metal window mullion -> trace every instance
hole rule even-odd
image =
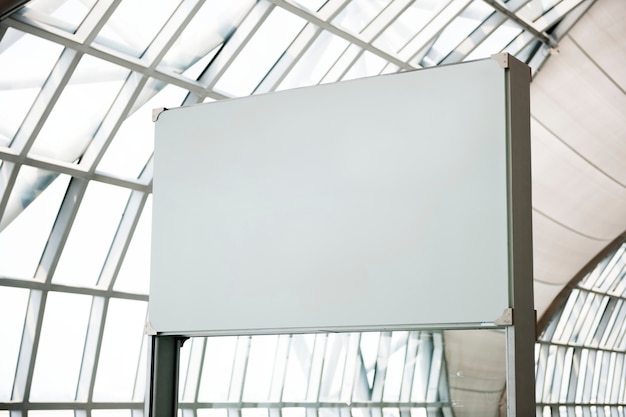
[[[480,25],[475,28],[469,36],[465,38],[451,51],[440,61],[440,65],[451,63],[455,63],[463,61],[468,55],[494,32],[503,24],[507,21],[506,17],[494,10]]]
[[[619,305],[621,300],[609,297],[608,302],[605,307],[603,314],[601,315],[599,323],[596,324],[594,339],[596,339],[599,347],[607,347],[606,342],[610,335],[614,333],[612,330],[619,314]]]
[[[610,329],[606,333],[606,339],[599,345],[603,348],[615,350],[616,349],[618,336],[625,331],[624,323],[626,323],[626,301],[619,299],[616,304],[616,309],[615,309],[613,322]],[[617,325],[619,327],[614,327]]]
[[[167,21],[145,51],[142,58],[149,62],[149,66],[153,68],[157,66],[188,25],[190,21],[194,18],[199,9],[203,6],[205,0],[188,0],[181,3]]]
[[[595,339],[595,333],[607,307],[610,297],[605,295],[601,296],[596,295],[593,299],[592,305],[590,306],[589,313],[586,314],[587,318],[584,323],[584,325],[581,329],[581,334],[583,337],[583,344],[597,349],[600,341]]]
[[[403,371],[400,394],[399,398],[401,402],[409,402],[411,399],[412,386],[415,375],[416,367],[416,361],[419,343],[419,331],[409,331],[406,348]]]
[[[32,156],[28,156],[22,159],[17,155],[0,150],[0,159],[13,164],[27,165],[36,168],[38,168],[59,174],[65,174],[70,176],[87,180],[93,180],[134,190],[147,192],[151,190],[149,184],[151,178],[144,176],[135,181],[121,178],[111,174],[95,172],[91,173],[74,164],[60,161],[52,161],[44,157]],[[10,176],[18,174],[12,174],[8,171]]]
[[[575,348],[571,348],[573,351],[571,365],[570,363],[571,369],[568,384],[568,389],[566,397],[566,401],[571,403],[575,401],[579,382],[581,381],[580,377],[581,373],[581,354],[582,350]]]
[[[282,393],[284,386],[290,347],[290,339],[289,335],[278,335],[276,344],[273,363],[271,381],[270,383],[268,401],[278,402],[281,401]],[[272,413],[270,410],[270,416]]]
[[[352,397],[352,402],[363,400],[369,400],[370,394],[370,389],[367,376],[367,369],[366,369],[362,350],[360,345],[362,337],[362,333],[358,333],[359,338],[359,342],[358,355],[356,359],[357,363],[355,370]]]
[[[198,81],[208,90],[212,90],[222,76],[259,29],[276,6],[266,1],[258,2],[250,11],[237,29],[220,50],[204,73],[199,77]]]
[[[324,364],[322,372],[322,377],[320,381],[320,388],[319,399],[325,401],[331,399],[335,400],[339,398],[340,391],[336,393],[332,391],[334,379],[338,373],[343,380],[343,370],[339,370],[338,366],[341,360],[342,352],[344,357],[344,365],[345,363],[345,352],[343,348],[345,335],[341,333],[333,333],[328,336],[328,340],[325,347],[324,358]]]
[[[228,401],[235,402],[242,402],[245,385],[251,347],[252,336],[238,336],[236,350],[231,373],[228,394]]]
[[[273,66],[271,70],[267,73],[259,84],[255,89],[252,94],[257,94],[270,92],[275,90],[307,51],[308,49],[318,37],[322,30],[321,28],[311,23],[307,23],[287,49]]]
[[[75,37],[80,41],[87,44],[91,43],[93,40],[108,21],[108,20],[119,5],[122,0],[108,0],[106,1],[100,0],[96,2],[78,28],[75,33]]]
[[[398,51],[398,55],[402,61],[409,63],[416,60],[421,51],[427,47],[444,28],[468,6],[474,0],[464,0],[460,1],[452,1],[441,10],[419,31]]]
[[[402,14],[416,1],[414,0],[397,0],[390,3],[360,32],[359,36],[367,42],[372,43],[377,38]]]
[[[584,361],[583,365],[585,368],[585,377],[583,381],[582,388],[582,401],[580,402],[588,403],[590,402],[593,380],[595,365],[596,353],[598,351],[586,349],[587,353],[586,361]]]
[[[352,0],[327,0],[315,14],[319,18],[324,21],[330,21],[336,17],[350,2]]]
[[[48,292],[44,290],[31,290],[29,296],[17,363],[15,377],[11,397],[11,401],[22,403],[29,403],[29,399],[33,376],[37,350],[41,334],[44,313]]]
[[[197,402],[198,398],[200,383],[206,352],[206,337],[195,337],[190,340],[191,345],[189,359],[189,365],[187,366],[186,373],[181,381],[183,401],[188,402]]]
[[[148,295],[116,291],[106,291],[91,287],[78,287],[67,285],[42,282],[34,280],[29,280],[0,277],[0,286],[15,288],[22,288],[31,290],[64,292],[65,293],[85,295],[95,297],[108,296],[128,300],[147,302],[148,300]]]
[[[626,354],[622,353],[621,354],[617,354],[616,363],[614,374],[614,379],[612,387],[612,391],[610,395],[610,399],[611,403],[618,403],[620,400],[619,396],[621,391],[622,395],[626,392],[626,378],[622,377],[626,374]]]
[[[328,334],[316,334],[314,342],[313,351],[311,357],[311,362],[306,395],[306,401],[311,402],[319,402],[320,398],[322,374],[325,360],[325,352],[328,341]],[[307,417],[309,414],[307,411]]]
[[[132,191],[128,200],[106,258],[101,272],[96,285],[102,288],[112,289],[115,283],[118,274],[140,218],[148,196],[146,192]]]
[[[432,334],[431,366],[430,366],[426,391],[426,402],[436,402],[439,391],[440,382],[445,369],[444,368],[444,343],[442,334],[437,332]]]
[[[526,31],[522,30],[512,41],[507,44],[503,50],[503,52],[506,52],[512,55],[517,55],[537,39],[530,33]]]
[[[344,51],[322,78],[319,84],[336,82],[342,79],[353,65],[359,58],[362,54],[365,51],[357,45],[353,44],[349,44]]]
[[[127,56],[113,51],[95,48],[89,45],[85,45],[78,42],[65,33],[56,33],[53,31],[48,31],[29,23],[24,22],[10,17],[7,22],[10,26],[22,31],[58,44],[63,45],[80,53],[84,53],[130,70],[144,74],[149,77],[190,91],[205,96],[209,96],[217,99],[221,99],[227,97],[222,94],[216,93],[210,90],[206,90],[200,83],[191,80],[179,74],[172,72],[149,68],[144,62],[139,59]]]
[[[77,402],[86,402],[91,403],[93,399],[93,391],[95,382],[97,365],[98,365],[101,348],[101,343],[105,325],[105,320],[108,308],[108,298],[102,297],[93,297],[87,331],[85,339],[85,343],[75,398]]]
[[[348,339],[346,349],[345,361],[340,394],[340,401],[348,404],[352,402],[355,383],[356,383],[355,378],[356,372],[359,367],[360,339],[360,333],[350,333],[347,335]]]
[[[387,331],[381,333],[378,348],[374,377],[372,387],[371,401],[378,402],[382,402],[384,388],[387,370],[387,363],[390,352],[391,332]]]
[[[0,191],[0,231],[5,227],[4,222],[2,222],[10,196],[15,184],[21,165],[9,160],[5,159],[0,168],[0,185],[2,188]],[[1,152],[0,157],[2,157]]]
[[[74,177],[70,181],[67,191],[60,208],[49,238],[44,250],[39,264],[35,274],[35,278],[41,281],[50,282],[54,273],[61,255],[72,225],[87,187],[88,181]]]
[[[544,387],[546,384],[546,380],[548,356],[549,345],[539,345],[539,351],[537,354],[537,362],[538,366],[536,372],[536,382],[535,386],[536,394],[537,401],[544,401]]]
[[[560,391],[554,394],[558,402],[567,401],[568,394],[570,390],[571,375],[573,372],[574,355],[575,349],[571,347],[567,347],[566,352],[564,358],[562,375],[560,379]]]
[[[581,4],[585,0],[562,0],[553,7],[532,22],[532,26],[538,31],[543,32],[547,30],[556,23],[564,18],[569,13]]]
[[[93,137],[81,158],[79,165],[93,172],[104,155],[104,154],[131,110],[146,83],[148,78],[144,75],[132,71],[127,78]]]
[[[364,50],[369,51],[387,61],[392,62],[405,69],[414,69],[414,67],[395,55],[390,54],[380,49],[375,47],[366,41],[357,36],[355,36],[344,31],[317,16],[295,6],[283,0],[268,0],[286,10],[342,38]]]
[[[146,390],[148,387],[146,380],[148,376],[148,354],[150,339],[145,330],[142,337],[142,341],[139,352],[139,359],[136,366],[135,373],[135,380],[133,386],[132,399],[138,401],[145,401],[146,397]],[[148,320],[149,312],[146,309],[145,322],[147,324]],[[148,328],[145,323],[143,328]]]
[[[552,402],[558,401],[558,397],[561,389],[561,385],[563,381],[563,370],[566,353],[567,349],[563,347],[557,347],[555,354],[554,361],[554,365],[552,375],[552,379],[550,385],[549,384],[550,389],[546,396]]]

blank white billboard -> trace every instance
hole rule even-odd
[[[495,321],[509,305],[509,245],[507,193],[507,141],[505,69],[492,59],[166,110],[156,120],[152,254],[149,321],[158,333],[187,335],[362,330],[434,327],[471,327]]]

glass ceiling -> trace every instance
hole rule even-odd
[[[576,18],[590,6],[592,0],[298,0],[193,0],[177,1],[121,0],[32,0],[0,23],[0,332],[0,411],[0,416],[126,416],[142,414],[145,385],[146,338],[144,334],[148,291],[153,137],[152,110],[396,72],[486,57],[504,51],[538,69]],[[445,339],[451,344],[457,335],[439,333],[398,332],[390,333],[194,339],[184,345],[181,380],[181,414],[195,416],[353,415],[462,416],[462,404],[450,396],[462,376],[450,370],[455,358],[443,349]],[[581,362],[606,360],[623,367],[624,355],[608,348],[561,340],[553,346],[549,334],[538,344],[538,357]],[[561,387],[568,404],[555,406],[548,387],[537,393],[545,405],[542,415],[567,415],[578,394]],[[623,379],[619,391],[614,381],[608,390],[622,395],[601,398],[614,415],[624,416]],[[609,305],[620,313],[612,323],[623,323],[624,280],[621,273],[621,298],[610,302],[598,295],[594,309]],[[488,397],[496,412],[503,391],[501,386]],[[581,289],[574,292],[575,304],[599,289]],[[346,386],[345,374],[359,374]],[[264,401],[266,406],[253,408],[245,406]],[[267,354],[284,359],[265,360]],[[493,335],[496,346],[502,335]]]

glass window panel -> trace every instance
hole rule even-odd
[[[248,360],[244,385],[243,396],[243,401],[255,402],[268,401],[269,397],[272,379],[272,374],[275,364],[275,352],[277,347],[278,337],[273,335],[268,336],[256,336],[252,338]]]
[[[31,153],[67,162],[73,162],[80,157],[89,143],[122,86],[124,81],[128,75],[129,71],[118,66],[88,55],[84,55],[81,60],[50,114],[30,151]]]
[[[118,299],[110,299],[108,308],[99,361],[97,367],[97,372],[93,395],[94,401],[131,401],[133,397],[138,367],[145,367],[146,363],[140,363],[141,351],[143,340],[143,330],[146,317],[147,303],[139,301]]]
[[[53,278],[53,282],[81,286],[95,286],[108,252],[130,194],[130,190],[98,182],[92,181],[88,186],[75,219]]]
[[[281,8],[275,8],[250,40],[215,86],[215,90],[233,96],[245,96],[250,95],[287,48],[306,23],[303,19]],[[280,26],[280,31],[275,29]]]
[[[66,175],[60,175],[49,172],[22,165],[17,183],[13,190],[14,195],[25,193],[26,183],[32,183],[28,181],[24,181],[24,175],[35,180],[28,193],[33,202],[24,209],[0,233],[0,275],[13,278],[28,279],[33,278],[44,248],[47,243],[49,235],[68,185],[70,177]],[[49,181],[53,181],[49,186],[45,186]],[[26,198],[23,194],[21,200]],[[24,187],[18,186],[24,183]]]
[[[0,402],[7,402],[10,400],[15,374],[25,316],[29,294],[29,290],[23,289],[0,286],[0,335],[2,335],[2,342],[0,342],[0,356],[2,363],[0,367]]]
[[[290,402],[305,401],[310,373],[315,339],[314,335],[301,334],[303,335],[292,335],[285,378],[283,394],[283,401]]]
[[[466,61],[487,58],[504,50],[514,39],[520,35],[523,31],[516,23],[510,21],[506,21],[495,30],[474,49],[465,59]]]
[[[324,76],[338,59],[348,46],[349,42],[327,31],[322,31],[281,83],[278,90],[282,90],[319,84]]]
[[[366,50],[357,61],[352,66],[341,80],[347,80],[371,76],[378,75],[387,63],[387,61],[380,57]]]
[[[450,0],[442,1],[424,0],[417,0],[401,15],[395,20],[391,24],[373,43],[373,45],[386,51],[392,54],[396,54],[432,19],[444,8],[450,3]]]
[[[66,31],[73,34],[97,0],[59,0],[55,1],[45,0],[35,0],[27,3],[25,8],[21,12],[28,18],[53,27]]]
[[[381,335],[381,332],[366,332],[361,334],[360,347],[361,360],[363,364],[363,368],[366,373],[368,385],[370,389],[373,387],[373,383],[376,365],[376,361],[378,352],[378,348]]]
[[[104,155],[98,166],[98,172],[108,173],[123,177],[137,178],[144,168],[154,149],[154,127],[152,121],[152,110],[161,107],[171,108],[180,106],[188,92],[175,86],[168,86],[159,90],[155,89],[163,87],[152,82],[148,82],[136,105],[136,110],[124,121]],[[146,97],[150,97],[147,102],[140,101]]]
[[[201,374],[201,379],[198,397],[198,401],[203,402],[216,402],[228,400],[229,389],[237,348],[238,337],[213,337],[207,339],[205,356]]]
[[[387,363],[387,370],[383,394],[383,401],[387,401],[391,402],[400,400],[400,392],[402,388],[403,375],[405,366],[407,344],[408,340],[408,332],[399,331],[392,333],[391,348],[392,346]]]
[[[46,300],[44,316],[34,371],[30,399],[36,402],[51,401],[71,401],[75,398],[82,359],[86,333],[89,320],[92,297],[85,295],[56,292],[49,292]]]
[[[157,2],[150,0],[126,0],[121,2],[95,39],[94,43],[136,57],[140,57],[179,5],[180,1],[161,1]]]
[[[420,340],[418,346],[418,351],[416,359],[416,364],[414,378],[412,383],[411,400],[417,402],[423,402],[427,400],[429,390],[428,377],[433,359],[434,344],[433,335],[429,332],[420,332]],[[453,375],[462,376],[462,372],[457,369],[447,369]]]
[[[520,9],[515,13],[524,20],[532,22],[542,16],[545,12],[549,10],[562,0],[530,0],[524,7]]]
[[[390,2],[390,0],[351,0],[348,4],[332,21],[333,25],[340,27],[351,33],[356,34],[360,33],[376,16],[378,16]]]
[[[452,51],[479,26],[490,14],[495,13],[493,9],[483,1],[474,1],[445,27],[445,29],[440,33],[428,52],[427,56],[423,58],[425,66],[437,65],[440,61]]]
[[[147,200],[120,269],[114,287],[115,291],[119,291],[144,294],[148,294],[149,289],[150,267],[150,261],[152,210],[152,196],[150,195]]]
[[[297,5],[306,10],[313,11],[311,12],[316,12],[320,10],[320,8],[329,0],[291,0],[291,3]]]
[[[343,372],[346,362],[347,345],[349,334],[333,333],[327,335],[327,340],[322,377],[320,387],[320,401],[340,401],[341,389],[343,382],[344,372]]]
[[[216,48],[229,38],[256,2],[252,0],[239,0],[235,1],[209,0],[203,5],[168,51],[160,65],[164,69],[172,70],[180,73],[208,55],[215,53]]]
[[[61,46],[37,37],[19,31],[9,27],[0,41],[0,115],[0,146],[8,146],[14,137],[37,95],[62,51]],[[36,57],[36,65],[34,65],[33,57]]]

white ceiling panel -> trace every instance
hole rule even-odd
[[[569,37],[560,42],[560,53],[551,57],[537,75],[531,86],[531,112],[536,119],[585,158],[622,184],[626,184],[626,142],[623,135],[626,129],[626,95],[596,63],[590,60],[585,51],[581,50]],[[626,49],[622,49],[622,56],[626,56]],[[624,65],[618,70],[624,73]],[[584,31],[595,31],[593,27]],[[586,24],[587,18],[579,24]]]
[[[533,243],[534,279],[547,283],[564,285],[594,256],[604,248],[611,241],[594,239],[579,234],[555,222],[538,211],[533,211]]]
[[[587,161],[534,120],[531,124],[532,134],[533,205],[533,206],[544,214],[567,227],[592,238],[610,241],[626,227],[626,219],[623,215],[626,211],[626,189]]]
[[[599,66],[622,90],[626,90],[626,43],[626,8],[623,1],[601,0],[586,13],[582,24],[574,26],[569,34],[569,38],[575,42],[595,64]]]

